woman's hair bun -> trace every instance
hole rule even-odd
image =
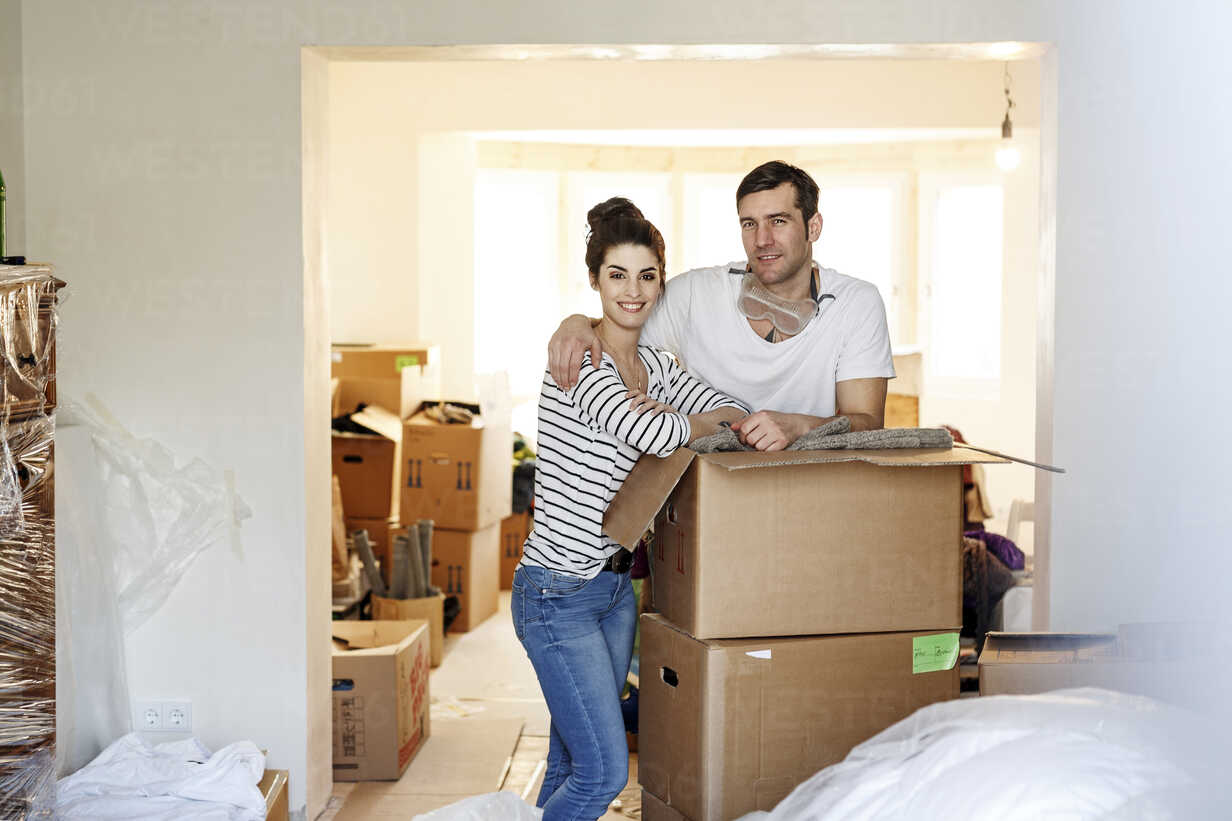
[[[623,197],[613,197],[591,208],[587,215],[587,220],[592,232],[596,230],[599,223],[607,220],[618,219],[632,219],[645,220],[644,214],[631,201]]]

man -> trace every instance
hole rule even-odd
[[[853,431],[882,428],[888,379],[894,376],[884,304],[874,285],[817,265],[812,259],[812,247],[822,231],[817,184],[804,170],[775,160],[750,171],[737,189],[737,207],[747,263],[693,270],[672,279],[643,328],[641,342],[673,352],[694,375],[752,407],[778,409],[756,411],[731,425],[744,443],[764,451],[782,450],[804,433],[841,415],[850,418]],[[601,351],[588,318],[575,314],[563,321],[549,344],[549,368],[555,382],[566,390],[577,381],[582,355],[588,348],[596,361]]]

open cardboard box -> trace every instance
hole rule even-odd
[[[370,406],[352,415],[351,419],[369,430],[372,434],[332,433],[332,471],[340,482],[344,515],[349,518],[382,519],[396,518],[398,514],[402,441],[402,423],[394,413],[377,406]],[[371,537],[379,543],[382,533],[370,533]]]
[[[772,810],[790,791],[824,767],[842,760],[853,747],[928,704],[959,697],[959,627],[944,630],[767,639],[698,640],[655,614],[641,617],[641,655],[639,701],[639,783],[669,808],[694,821],[725,821],[755,810]]]
[[[631,549],[653,521],[656,529],[651,554],[655,605],[666,618],[699,639],[943,629],[961,622],[962,465],[1007,461],[965,448],[930,449],[803,451],[699,454],[684,448],[665,458],[642,456],[610,506],[603,521],[606,534]]]
[[[450,402],[475,412],[475,419],[469,424],[444,424],[436,422],[423,411],[432,402],[421,404],[403,424],[401,434],[402,452],[401,522],[411,523],[421,519],[432,519],[438,529],[476,531],[497,524],[512,512],[512,435],[510,419],[507,412],[495,417],[481,415],[479,406],[462,402]]]
[[[336,621],[332,623],[333,649],[333,779],[337,781],[392,780],[399,778],[430,734],[429,694],[430,652],[429,623],[424,620],[401,621]]]
[[[332,393],[332,416],[353,411],[360,402],[380,406],[398,414],[399,418],[405,418],[422,397],[440,394],[440,347],[419,343],[402,345],[351,345],[335,344],[331,346],[331,380],[336,380],[337,386]]]
[[[1037,694],[1065,688],[1096,687],[1155,698],[1184,706],[1202,706],[1204,687],[1219,656],[1208,630],[1192,626],[1157,624],[1123,624],[1116,633],[1064,633],[1058,632],[988,633],[978,661],[980,696]]]

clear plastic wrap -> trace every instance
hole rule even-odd
[[[253,514],[234,490],[231,476],[197,458],[178,465],[173,453],[156,440],[138,438],[123,427],[95,397],[88,396],[84,403],[69,402],[62,412],[65,423],[89,427],[97,467],[98,523],[96,548],[111,558],[124,634],[130,634],[160,608],[199,554],[214,543],[233,538],[240,522]]]
[[[56,707],[54,470],[52,458],[54,435],[55,365],[56,292],[64,284],[55,279],[49,266],[0,266],[0,818],[49,818],[53,817]]]

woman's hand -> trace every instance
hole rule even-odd
[[[663,403],[657,402],[641,391],[630,389],[625,396],[631,399],[630,406],[630,410],[640,415],[650,412],[653,416],[664,412],[675,413],[675,408]]]

